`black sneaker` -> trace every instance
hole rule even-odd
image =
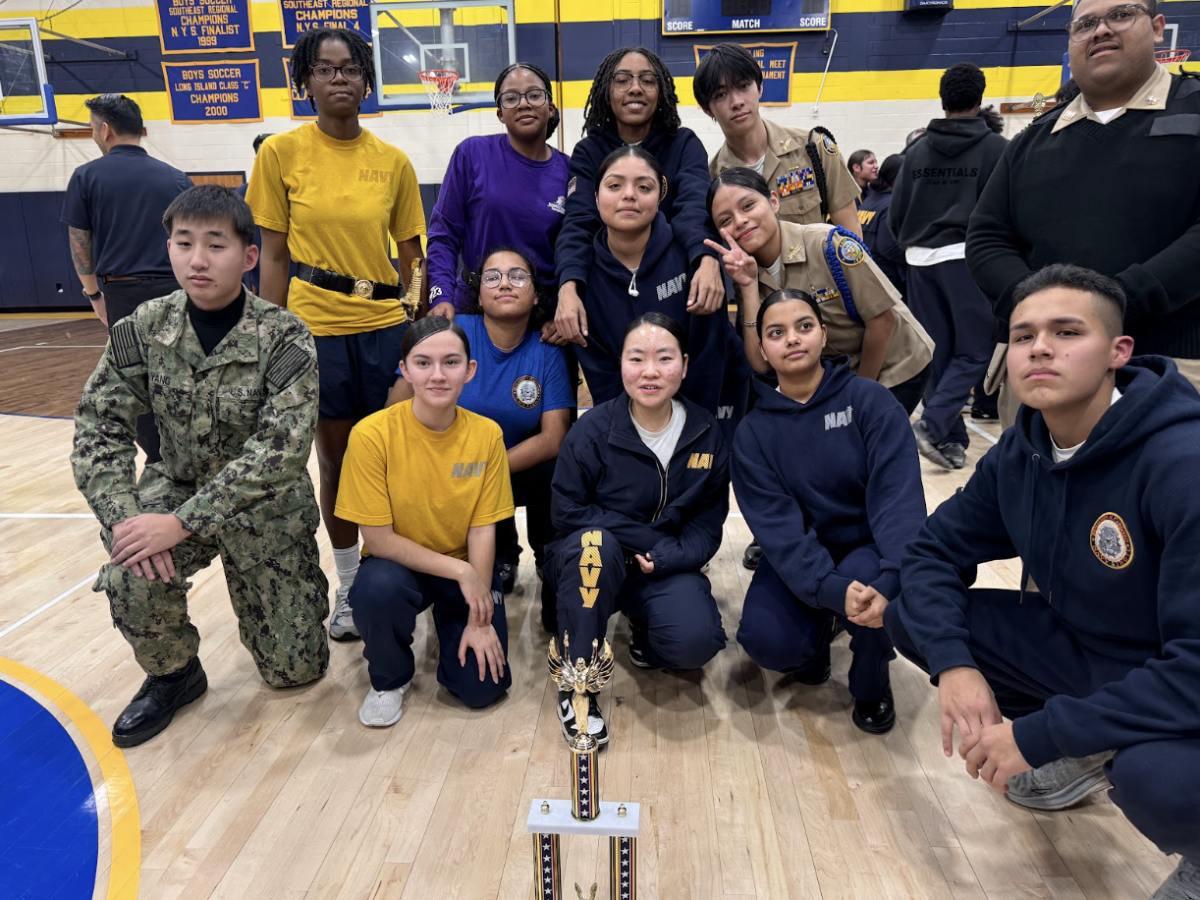
[[[147,741],[167,728],[177,710],[199,698],[207,690],[207,678],[198,658],[194,658],[181,670],[166,676],[148,676],[133,699],[117,718],[112,730],[113,745],[122,748],[134,747]]]
[[[752,541],[745,550],[742,562],[744,568],[752,571],[757,569],[761,560],[763,553],[761,547],[756,541]]]
[[[631,664],[636,667],[643,669],[651,669],[653,667],[646,657],[642,643],[638,636],[631,634],[629,649],[629,656]]]
[[[571,692],[559,691],[557,712],[565,739],[570,743],[576,736],[579,730],[575,720],[574,710],[571,701],[573,696]],[[588,719],[587,727],[589,735],[601,746],[605,745],[609,739],[607,728],[595,694],[589,694],[588,698],[589,702]]]
[[[973,420],[995,420],[999,419],[999,415],[998,411],[989,409],[984,409],[973,405],[969,414]]]
[[[876,701],[866,701],[856,700],[852,717],[853,724],[864,732],[872,734],[884,734],[890,731],[894,727],[896,719],[893,698],[890,692],[884,699]]]
[[[516,567],[510,563],[502,563],[500,566],[500,578],[502,591],[506,595],[512,593],[515,587],[516,575]]]
[[[559,633],[557,615],[557,598],[555,593],[551,588],[548,582],[543,579],[540,592],[541,618],[542,628],[548,633],[556,635]]]
[[[955,442],[947,442],[940,445],[938,449],[945,458],[950,462],[954,469],[961,469],[965,467],[966,457],[966,449],[962,444]]]

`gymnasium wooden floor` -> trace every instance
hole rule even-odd
[[[536,606],[537,584],[528,552],[508,607],[514,687],[505,700],[483,712],[462,710],[438,688],[427,616],[418,631],[419,676],[397,727],[376,731],[360,726],[356,712],[368,684],[359,644],[333,644],[330,674],[315,686],[281,692],[263,686],[239,641],[218,563],[196,578],[191,607],[211,688],[161,736],[122,755],[104,744],[105,730],[136,690],[143,676],[90,584],[105,555],[68,465],[73,425],[68,417],[105,339],[97,321],[12,322],[0,326],[0,679],[58,696],[62,722],[90,721],[76,743],[88,745],[101,828],[96,897],[189,898],[364,898],[528,900],[534,878],[524,820],[533,797],[568,797],[569,757],[555,715]],[[835,644],[833,681],[819,688],[804,688],[752,664],[732,641],[750,574],[739,565],[748,530],[735,513],[710,573],[731,642],[703,672],[679,675],[632,669],[624,625],[615,628],[616,675],[601,697],[613,739],[601,757],[603,798],[642,803],[641,896],[655,900],[901,900],[1129,900],[1148,896],[1173,867],[1103,796],[1067,813],[1036,815],[1009,804],[941,754],[936,693],[921,672],[901,659],[892,668],[900,725],[886,738],[863,735],[850,724],[845,638]],[[607,897],[606,843],[578,838],[564,841],[566,894],[597,881]],[[949,496],[971,472],[943,473],[924,468],[926,495],[931,508]],[[981,584],[1016,586],[1018,566],[1011,562],[986,567]],[[974,435],[969,466],[991,444]],[[100,718],[70,707],[73,694]],[[332,556],[322,532],[322,555],[331,574]]]

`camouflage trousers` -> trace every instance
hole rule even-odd
[[[150,675],[165,675],[179,670],[198,654],[200,634],[188,616],[187,599],[190,578],[221,555],[229,594],[238,619],[241,642],[249,650],[263,680],[272,687],[290,687],[314,681],[325,674],[330,659],[325,621],[329,613],[328,582],[320,566],[316,537],[304,538],[258,565],[240,572],[216,540],[191,536],[171,551],[177,575],[171,582],[150,581],[121,566],[104,565],[92,590],[107,593],[113,622],[132,647],[139,666]],[[102,536],[106,548],[111,546],[111,534],[106,529]]]

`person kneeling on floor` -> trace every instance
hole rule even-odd
[[[324,621],[328,615],[327,580],[321,569],[315,534],[320,515],[307,469],[317,415],[318,386],[314,340],[298,317],[247,292],[241,280],[258,259],[250,208],[225,187],[202,184],[180,194],[163,214],[172,269],[183,290],[146,303],[113,327],[105,353],[85,387],[78,407],[72,463],[76,482],[102,525],[101,538],[110,555],[93,588],[108,594],[113,622],[130,644],[147,679],[113,726],[113,743],[120,748],[141,744],[168,727],[176,711],[204,694],[208,681],[198,657],[199,633],[187,615],[188,580],[219,555],[242,639],[266,684],[280,688],[305,684],[323,676],[330,660]],[[152,410],[158,423],[162,458],[135,477],[137,417]]]
[[[371,687],[360,709],[360,722],[370,727],[388,727],[401,719],[403,697],[416,671],[412,643],[418,615],[431,606],[439,646],[438,682],[469,708],[483,708],[500,698],[512,684],[506,660],[508,635],[496,551],[496,524],[515,514],[503,433],[498,423],[456,405],[464,386],[477,372],[467,335],[460,326],[438,315],[415,321],[401,343],[401,372],[414,397],[363,419],[351,433],[338,492],[337,516],[361,526],[366,554],[349,595],[354,622],[363,640]]]
[[[930,673],[938,687],[944,753],[952,754],[953,728],[958,727],[967,770],[1019,805],[1040,811],[1065,809],[1105,787],[1135,827],[1167,853],[1184,857],[1152,900],[1200,900],[1200,622],[1196,597],[1200,563],[1200,397],[1167,357],[1132,357],[1133,339],[1122,334],[1126,297],[1117,281],[1074,265],[1051,265],[1026,278],[1015,290],[1007,359],[1009,382],[1023,404],[1015,425],[981,461],[965,488],[935,510],[902,562],[903,597],[885,611],[885,625],[900,652]],[[1037,588],[1020,591],[970,588],[977,564],[1018,556]]]
[[[700,669],[727,644],[708,578],[700,570],[718,551],[729,504],[729,454],[714,415],[678,394],[688,366],[682,326],[661,312],[647,312],[634,319],[626,329],[619,360],[625,393],[588,411],[568,433],[560,452],[552,486],[552,519],[561,539],[547,546],[547,578],[552,578],[558,601],[559,636],[569,635],[571,657],[591,658],[593,640],[603,641],[609,618],[618,610],[629,616],[631,629],[630,662],[641,668]],[[568,742],[579,732],[569,692],[559,692],[558,715]],[[590,697],[588,733],[603,746],[609,737],[595,694]]]

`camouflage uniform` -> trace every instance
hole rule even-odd
[[[321,569],[315,536],[319,513],[307,467],[317,417],[318,379],[313,338],[298,317],[247,292],[244,315],[207,358],[187,317],[185,292],[143,303],[134,314],[113,327],[106,351],[86,386],[77,410],[73,467],[77,484],[101,523],[103,544],[110,550],[114,525],[142,512],[174,513],[192,535],[171,550],[177,575],[169,584],[133,575],[132,569],[105,564],[92,590],[107,592],[114,624],[132,646],[139,665],[150,675],[165,675],[183,668],[198,652],[199,634],[187,615],[188,579],[220,555],[242,639],[268,685],[283,687],[306,683],[324,675],[330,658],[324,621],[328,614],[328,583]],[[138,415],[153,410],[161,437],[162,458],[135,480],[135,425]]]

